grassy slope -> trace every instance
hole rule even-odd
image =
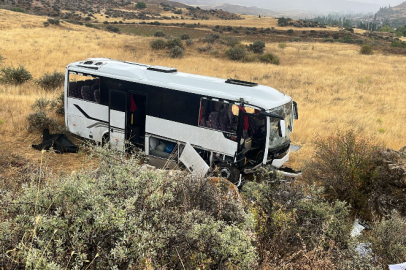
[[[392,148],[398,149],[406,144],[406,120],[405,113],[406,101],[404,72],[406,64],[404,57],[378,54],[370,56],[360,55],[358,46],[345,44],[289,43],[287,48],[281,51],[275,43],[267,43],[267,50],[278,54],[281,60],[281,65],[277,66],[254,63],[240,63],[199,53],[192,48],[188,48],[184,59],[171,59],[163,52],[150,51],[148,43],[152,38],[114,34],[93,29],[64,23],[60,27],[54,26],[44,28],[42,24],[46,18],[0,10],[0,28],[3,34],[0,43],[0,55],[6,58],[0,65],[5,66],[23,64],[37,78],[48,72],[58,71],[62,73],[67,64],[90,57],[107,57],[150,64],[176,67],[183,72],[226,78],[230,77],[254,81],[273,87],[293,97],[299,104],[300,120],[296,122],[293,143],[303,145],[303,149],[292,155],[293,165],[298,166],[311,155],[313,136],[328,136],[338,129],[356,129],[368,135],[375,135],[377,139]],[[3,149],[10,151],[20,151],[22,155],[28,155],[39,160],[40,154],[30,148],[31,142],[40,140],[38,134],[28,134],[26,130],[26,116],[31,112],[30,105],[39,97],[51,97],[57,94],[45,92],[32,83],[16,87],[4,85],[0,85],[0,117],[4,122],[0,127],[0,139]],[[242,26],[254,25],[256,21],[243,20],[234,22]],[[20,138],[25,138],[18,149],[14,145]],[[80,161],[75,156],[73,158],[79,167]],[[229,25],[231,21],[223,21],[223,25]],[[69,158],[59,157],[69,162]],[[193,47],[203,46],[198,44]]]

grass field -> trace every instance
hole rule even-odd
[[[292,165],[298,168],[312,155],[313,148],[312,141],[316,136],[329,136],[338,129],[344,130],[353,129],[368,136],[375,136],[376,140],[396,150],[406,145],[406,80],[404,73],[406,62],[404,57],[377,53],[373,55],[361,55],[357,45],[316,43],[288,43],[288,47],[282,50],[277,43],[267,43],[266,50],[277,54],[282,62],[279,66],[256,63],[245,63],[232,61],[222,57],[216,57],[209,54],[199,54],[195,49],[199,44],[187,48],[184,59],[171,59],[163,52],[155,52],[150,49],[149,43],[153,38],[112,33],[70,24],[64,22],[59,26],[43,27],[46,18],[0,10],[0,28],[3,36],[0,42],[0,55],[5,58],[0,63],[0,67],[24,65],[36,80],[45,73],[55,71],[62,72],[69,63],[91,57],[106,57],[149,64],[176,67],[179,71],[223,78],[235,78],[252,81],[273,87],[289,95],[298,102],[300,119],[296,123],[292,143],[304,146],[299,152],[292,155]],[[17,151],[17,146],[21,154],[39,159],[40,153],[31,149],[31,143],[40,140],[39,134],[28,134],[26,118],[31,111],[31,104],[39,97],[56,97],[62,90],[47,93],[32,82],[19,86],[0,85],[0,131],[1,151]],[[214,25],[219,24],[228,25],[233,24],[247,26],[248,19],[239,21],[209,21]],[[262,27],[261,21],[251,21],[257,27]],[[79,167],[81,161],[72,155]]]

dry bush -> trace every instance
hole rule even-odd
[[[21,65],[17,68],[9,67],[5,67],[0,70],[0,83],[6,84],[19,85],[24,83],[27,82],[32,79],[32,75],[31,74],[24,66]]]
[[[320,260],[334,250],[346,247],[349,236],[349,207],[343,202],[337,201],[333,203],[329,203],[322,198],[321,191],[311,186],[305,189],[299,186],[280,183],[276,180],[259,183],[251,182],[243,186],[242,194],[248,207],[254,215],[255,231],[257,238],[257,246],[263,267],[269,266],[271,270],[274,265],[290,262],[286,265],[299,265],[310,254],[316,258],[312,262]],[[311,268],[310,260],[306,267]]]
[[[310,183],[319,183],[324,186],[328,195],[331,200],[343,200],[348,202],[352,207],[354,211],[368,217],[367,209],[369,196],[375,185],[374,184],[378,177],[377,168],[379,164],[379,150],[382,148],[371,138],[366,137],[352,130],[344,132],[337,131],[334,136],[330,136],[326,138],[317,138],[315,141],[315,153],[313,158],[308,163],[304,175],[304,180]]]
[[[122,269],[142,269],[147,261],[156,268],[181,269],[194,269],[200,267],[210,269],[251,269],[256,266],[256,253],[250,237],[251,223],[250,216],[245,212],[240,203],[204,180],[180,173],[170,174],[137,165],[139,161],[134,156],[128,159],[124,153],[119,153],[103,148],[92,148],[92,152],[101,163],[97,170],[53,178],[42,179],[34,177],[30,184],[25,186],[18,197],[12,192],[0,193],[1,208],[5,211],[0,224],[2,232],[0,238],[2,266],[7,269],[19,268],[42,269],[86,268],[103,269],[109,268]]]
[[[372,249],[374,254],[378,259],[380,263],[384,266],[388,264],[396,264],[406,262],[406,218],[401,216],[395,211],[392,211],[391,215],[381,220],[376,222],[372,225],[371,232],[368,237],[369,242],[372,244]]]

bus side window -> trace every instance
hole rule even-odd
[[[199,117],[199,126],[206,127],[213,129],[218,130],[235,133],[236,129],[236,116],[232,112],[230,103],[225,103],[223,102],[204,99],[201,99],[201,103]]]

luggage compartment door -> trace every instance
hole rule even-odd
[[[185,146],[179,159],[187,168],[191,173],[198,175],[203,178],[207,173],[209,169],[209,167],[207,164],[201,157],[197,152],[191,145],[192,144],[188,143]]]
[[[126,92],[110,89],[109,94],[109,130],[110,146],[114,149],[122,151],[126,150],[125,149],[126,120],[127,102],[127,94]]]

